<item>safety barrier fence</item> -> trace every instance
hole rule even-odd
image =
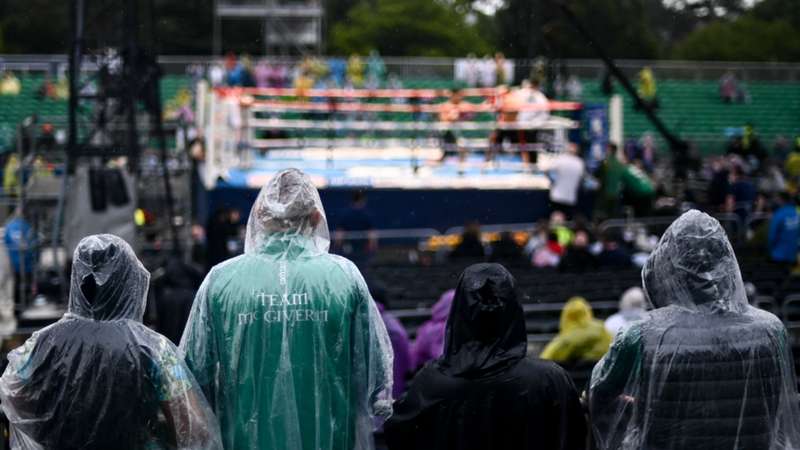
[[[617,66],[628,75],[633,75],[644,66],[650,66],[660,79],[717,80],[725,73],[731,71],[744,81],[762,81],[795,82],[800,81],[800,64],[788,62],[756,61],[705,61],[616,59]],[[383,57],[387,72],[396,74],[403,79],[421,78],[436,79],[453,79],[457,58],[417,57]],[[53,72],[60,65],[67,63],[67,56],[63,54],[48,55],[2,54],[0,58],[0,66],[11,70],[31,72]],[[198,65],[204,66],[223,63],[222,57],[208,56],[162,55],[158,60],[166,74],[184,74],[189,66]],[[586,78],[601,78],[606,72],[605,66],[600,59],[563,59],[554,62],[556,67],[563,68],[567,73]],[[518,74],[527,76],[537,63],[536,59],[509,59],[513,64]],[[294,65],[302,60],[296,57],[266,56],[269,61],[279,64]],[[87,64],[85,70],[95,70],[92,64]]]

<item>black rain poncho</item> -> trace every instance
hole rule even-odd
[[[466,269],[460,278],[447,324],[444,355],[424,367],[413,381],[406,396],[395,403],[395,414],[387,423],[385,430],[390,449],[578,449],[584,447],[586,426],[576,390],[565,371],[553,363],[526,357],[527,339],[522,309],[516,298],[515,282],[512,276],[503,266],[496,264],[477,264]]]
[[[642,274],[645,291],[655,310],[617,335],[610,351],[595,367],[591,380],[590,405],[594,434],[600,449],[800,449],[798,397],[789,341],[783,323],[773,315],[748,305],[737,261],[723,229],[714,218],[694,210],[684,214],[669,227],[645,265]]]
[[[142,324],[149,275],[126,242],[113,235],[96,235],[82,239],[74,253],[68,311],[60,321],[35,333],[26,343],[9,354],[9,365],[0,380],[2,407],[11,424],[12,449],[132,449],[176,447],[182,449],[222,449],[218,425],[202,393],[172,343]]]

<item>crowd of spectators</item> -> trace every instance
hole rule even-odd
[[[543,349],[539,357],[569,367],[600,362],[587,389],[590,394],[588,407],[599,420],[593,424],[601,448],[612,448],[618,430],[604,428],[603,418],[614,419],[617,412],[607,410],[618,398],[611,395],[599,406],[590,395],[607,396],[626,386],[639,386],[642,381],[630,369],[628,356],[640,351],[644,358],[658,358],[665,354],[681,358],[698,356],[681,353],[666,334],[664,348],[639,345],[640,340],[661,336],[659,327],[665,323],[700,330],[705,322],[718,329],[728,345],[733,345],[736,332],[745,332],[761,356],[759,364],[786,357],[768,352],[761,342],[770,340],[772,331],[783,337],[772,319],[748,308],[744,294],[736,260],[723,230],[717,221],[696,211],[685,214],[669,228],[660,242],[656,234],[632,220],[626,227],[604,229],[576,214],[570,218],[562,201],[553,201],[553,210],[548,221],[540,223],[523,240],[511,232],[501,233],[497,240],[487,246],[477,221],[467,225],[460,243],[449,256],[454,259],[486,259],[507,264],[530,264],[537,268],[571,272],[582,272],[640,266],[644,267],[645,285],[650,303],[639,286],[625,290],[619,301],[619,311],[604,322],[596,318],[591,304],[582,297],[567,298],[561,313],[558,332]],[[443,392],[474,392],[533,393],[537,396],[563,395],[561,406],[575,409],[561,415],[560,431],[541,435],[557,440],[558,433],[571,436],[567,448],[581,448],[586,434],[584,419],[575,388],[558,367],[525,358],[528,348],[523,315],[510,273],[497,264],[477,264],[463,273],[455,290],[445,291],[431,309],[431,318],[419,327],[414,340],[391,311],[391,299],[378,281],[368,279],[368,288],[394,352],[392,397],[396,399],[395,416],[385,427],[390,448],[401,448],[404,443],[419,443],[434,433],[442,443],[449,432],[466,426],[468,422],[450,421],[465,404],[484,405],[480,410],[498,414],[499,404],[486,406],[478,396],[467,396],[463,403],[440,397]],[[228,259],[242,251],[235,244],[241,235],[238,212],[225,209],[216,214],[208,231],[221,244],[210,262],[214,266],[195,302],[194,311],[180,355],[167,341],[143,331],[134,333],[133,342],[140,338],[159,342],[155,355],[167,353],[173,367],[194,371],[197,381],[190,377],[189,390],[170,398],[179,399],[189,391],[198,396],[216,392],[233,395],[228,387],[214,387],[213,367],[208,358],[224,358],[211,343],[208,314],[233,314],[230,323],[254,325],[245,311],[223,309],[214,313],[208,305],[225,305],[229,303],[205,299],[227,299],[227,291],[252,289],[250,282],[263,283],[267,273],[279,284],[288,264],[298,289],[310,283],[317,283],[344,296],[359,294],[359,288],[340,289],[344,279],[331,281],[326,277],[341,275],[340,271],[315,266],[322,260],[341,265],[341,260],[327,254],[327,227],[318,194],[306,178],[283,186],[270,186],[275,192],[261,197],[254,207],[248,226],[244,257]],[[763,179],[764,166],[749,165],[740,155],[735,154],[716,160],[715,170],[728,172],[712,178],[720,192],[718,208],[741,216],[744,222],[762,209],[775,212],[763,223],[768,229],[767,247],[770,260],[790,270],[796,263],[800,222],[795,201],[797,192],[787,185],[777,188],[757,206],[753,178]],[[24,348],[13,357],[41,364],[37,377],[29,379],[17,374],[15,365],[2,383],[14,382],[26,388],[5,397],[4,407],[14,420],[38,398],[37,393],[42,392],[79,402],[79,398],[51,383],[45,374],[78,363],[67,357],[56,367],[51,367]],[[119,263],[144,271],[133,252],[120,241],[94,237],[76,256],[90,258],[99,274],[106,258],[119,250],[126,256]],[[85,283],[100,275],[82,275],[78,273],[79,284],[73,283],[70,304],[84,315],[101,314],[102,310],[85,306],[98,297],[104,298],[109,288]],[[222,422],[222,433],[229,442],[240,437],[231,430],[250,417],[259,417],[257,404],[236,409],[229,398],[227,404],[210,404],[216,414],[230,414],[231,422]],[[335,228],[345,231],[370,231],[372,226],[363,194],[356,194],[344,221]],[[199,282],[198,274],[180,274],[178,269],[168,269],[169,275],[185,280],[173,281],[188,300]],[[690,334],[696,345],[702,347],[709,362],[716,353],[708,346],[720,335]],[[725,388],[746,389],[767,380],[736,379],[736,372]],[[720,305],[729,315],[748,319],[718,322],[718,315],[706,310],[709,304]],[[181,323],[159,325],[173,342],[180,341]],[[204,425],[212,434],[218,432],[207,407],[203,404]],[[634,161],[626,164],[643,174],[648,172],[636,158],[647,152],[632,151]],[[302,427],[327,427],[328,417],[305,421]],[[800,148],[786,156],[780,175],[789,178],[790,161]],[[285,231],[286,224],[296,222],[312,230],[293,233]],[[320,365],[314,375],[329,375],[335,368],[313,359]],[[58,327],[80,327],[79,319],[67,316]],[[48,439],[45,429],[27,429],[34,439]],[[142,291],[147,278],[136,271],[137,290]],[[309,199],[288,195],[300,185]],[[234,349],[225,354],[232,359],[249,357],[246,352],[240,354]],[[71,345],[74,334],[64,341],[50,340],[48,345]],[[117,371],[108,371],[102,381],[125,376]],[[713,289],[706,291],[693,285],[700,281],[713,284]],[[659,321],[645,311],[648,303],[654,304]],[[647,367],[656,374],[668,370],[658,363]],[[539,400],[527,398],[516,405],[538,405]],[[647,402],[653,400],[633,395],[628,402]],[[141,315],[130,313],[123,320],[141,321]],[[229,378],[238,375],[232,365],[225,365]],[[684,273],[687,267],[700,272],[698,278]],[[272,418],[260,426],[280,427]],[[211,283],[224,283],[224,288],[210,289]],[[274,206],[278,199],[294,204]],[[737,349],[731,354],[746,355],[751,353]],[[538,379],[550,380],[552,385],[539,384]],[[260,334],[245,334],[250,339],[259,339]],[[533,414],[523,408],[513,414]],[[248,442],[265,438],[249,435]],[[187,354],[188,366],[178,359]],[[69,430],[69,436],[81,435],[77,430]],[[672,264],[685,270],[673,273]],[[183,299],[178,307],[188,306],[189,301]],[[119,318],[112,315],[93,322]],[[627,157],[622,154],[614,157],[627,162]],[[676,378],[687,375],[676,369]],[[286,399],[287,404],[293,407],[295,399]],[[282,359],[277,363],[295,367]],[[519,439],[504,435],[511,443]],[[257,357],[258,364],[271,364]],[[304,346],[293,341],[284,345]],[[174,310],[171,315],[188,315]],[[516,380],[514,385],[499,380]],[[787,377],[783,385],[793,385]],[[360,348],[362,343],[354,342],[354,348]],[[492,421],[499,431],[504,427]],[[510,372],[513,376],[495,377]],[[415,381],[410,386],[406,383],[413,377]],[[114,309],[114,301],[105,306]],[[137,331],[143,326],[131,324]],[[681,306],[677,313],[672,304]],[[243,379],[254,380],[248,373]],[[169,387],[175,380],[165,380]],[[92,345],[102,347],[95,339]],[[280,383],[278,378],[269,381]]]
[[[513,83],[514,66],[512,62],[506,59],[502,53],[498,52],[493,57],[487,54],[482,59],[473,54],[469,54],[464,60],[458,60],[455,65],[454,77],[455,81],[462,83],[467,87],[473,88],[480,87],[495,87],[499,85],[508,85]]]
[[[192,65],[186,70],[195,81],[206,77],[212,86],[275,88],[287,88],[291,87],[300,89],[321,88],[376,88],[385,86],[387,83],[396,84],[398,80],[387,78],[387,70],[384,62],[379,53],[372,50],[366,60],[357,54],[350,55],[347,59],[336,57],[307,56],[297,63],[291,63],[278,59],[261,58],[256,60],[246,54],[238,56],[230,51],[220,63],[215,63],[208,66]]]

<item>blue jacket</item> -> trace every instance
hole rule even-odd
[[[768,242],[770,255],[772,260],[780,262],[795,262],[797,257],[798,247],[798,238],[800,238],[800,220],[796,207],[792,205],[786,205],[777,210],[773,215],[770,224]]]
[[[17,217],[9,221],[5,226],[4,241],[9,255],[10,261],[16,273],[24,271],[27,275],[33,272],[36,261],[36,254],[35,249],[37,244],[34,232],[30,224],[21,218]]]

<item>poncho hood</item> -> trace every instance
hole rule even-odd
[[[696,311],[722,311],[743,312],[747,305],[746,295],[737,260],[724,230],[717,220],[697,210],[692,210],[685,213],[666,230],[657,247],[647,260],[642,272],[643,285],[648,299],[655,308],[673,305]]]
[[[129,244],[117,236],[106,234],[88,236],[80,241],[74,253],[68,309],[68,314],[94,320],[113,320],[128,319],[141,322],[144,314],[150,275],[138,259]]]
[[[517,299],[515,281],[512,275],[500,264],[476,264],[467,268],[460,277],[447,323],[444,353],[438,364],[441,371],[448,375],[472,378],[493,375],[511,366],[525,356],[527,348],[527,338],[522,308]]]

